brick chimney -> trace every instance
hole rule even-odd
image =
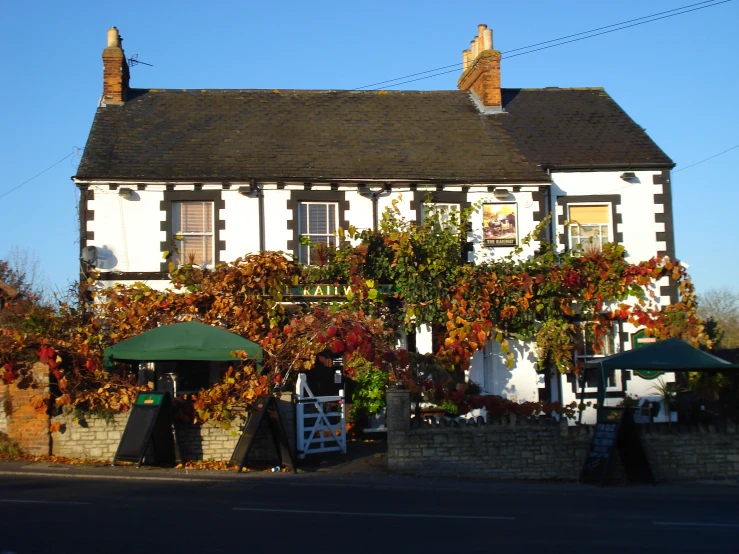
[[[490,112],[502,111],[502,106],[500,76],[501,51],[493,50],[492,30],[487,28],[486,24],[479,24],[478,29],[478,35],[470,42],[470,50],[463,50],[463,72],[458,81],[458,89],[465,91],[473,91],[482,105],[483,111]]]
[[[116,27],[111,27],[108,31],[108,47],[104,49],[102,57],[104,65],[104,73],[103,104],[121,104],[125,101],[127,93],[129,81],[129,70],[121,44],[122,40]]]

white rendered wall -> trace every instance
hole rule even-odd
[[[293,240],[293,230],[287,228],[286,222],[292,220],[293,216],[292,210],[288,209],[288,202],[290,198],[290,190],[264,190],[264,204],[265,220],[264,224],[265,234],[265,249],[269,251],[288,251],[288,241]],[[293,225],[298,225],[296,220]]]
[[[371,199],[363,197],[355,190],[347,190],[345,193],[345,198],[349,203],[349,209],[344,216],[349,225],[353,225],[359,230],[371,230],[373,227],[373,203]],[[379,208],[378,210],[378,218],[379,216]]]
[[[622,201],[616,208],[623,221],[615,225],[612,231],[614,237],[619,231],[623,236],[622,244],[626,249],[627,262],[634,263],[648,260],[657,255],[657,251],[665,251],[667,247],[665,241],[656,241],[656,232],[665,232],[665,224],[655,222],[655,214],[664,212],[664,205],[654,203],[654,194],[663,194],[663,185],[653,183],[653,177],[662,172],[650,171],[635,171],[636,179],[626,182],[620,178],[622,171],[603,172],[561,172],[552,174],[552,210],[556,210],[555,220],[557,236],[564,233],[564,227],[558,224],[558,217],[563,214],[563,207],[556,204],[556,196],[620,195]],[[669,279],[665,278],[657,282],[656,291],[661,287],[669,284]],[[665,297],[658,300],[663,305],[669,305],[669,298]]]
[[[88,210],[94,210],[94,219],[87,222],[87,230],[94,232],[94,240],[89,240],[88,245],[97,247],[99,259],[97,269],[104,271],[129,272],[159,272],[162,260],[159,243],[166,239],[165,232],[160,231],[160,221],[165,220],[165,214],[160,209],[160,203],[163,199],[163,190],[134,190],[130,199],[121,198],[116,190],[108,190],[108,186],[93,186],[94,200],[88,201]]]
[[[226,249],[221,252],[221,261],[229,262],[249,254],[259,252],[260,227],[259,222],[259,199],[246,196],[241,194],[236,190],[222,190],[222,199],[225,205],[225,209],[220,210],[222,219],[226,222],[225,229],[220,231],[220,239],[225,241]]]
[[[478,384],[483,388],[483,394],[492,394],[515,401],[538,401],[538,388],[544,387],[543,376],[536,372],[537,359],[532,341],[525,342],[514,340],[509,340],[510,351],[514,353],[514,365],[510,368],[506,368],[506,355],[501,352],[500,344],[494,341],[488,341],[484,351],[478,351],[473,355],[469,372],[469,380]]]

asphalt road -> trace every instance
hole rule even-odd
[[[705,487],[638,487],[600,488],[568,484],[500,484],[442,481],[407,481],[402,485],[375,480],[334,481],[330,479],[278,474],[250,479],[210,479],[179,481],[81,478],[22,475],[0,475],[0,553],[28,554],[32,553],[185,552],[272,552],[423,553],[518,552],[571,553],[581,551],[603,553],[645,552],[676,553],[739,552],[739,488]]]

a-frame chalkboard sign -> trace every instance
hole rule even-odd
[[[264,395],[257,398],[249,412],[240,437],[230,461],[231,465],[238,465],[238,470],[241,471],[252,448],[258,431],[262,424],[266,414],[277,455],[280,460],[280,465],[288,468],[296,473],[295,464],[284,427],[280,416],[276,398],[271,395]]]
[[[627,408],[611,408],[605,407],[599,409],[596,427],[589,447],[579,481],[583,483],[596,483],[603,486],[608,479],[615,451],[618,451],[627,479],[631,482],[655,482],[643,446],[639,437],[637,425],[634,421],[632,411]]]
[[[113,465],[118,461],[136,462],[138,467],[141,466],[150,443],[154,452],[154,460],[157,465],[174,465],[181,461],[173,422],[171,401],[168,392],[148,392],[138,393],[115,455],[113,459]]]

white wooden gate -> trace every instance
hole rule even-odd
[[[307,454],[323,452],[340,451],[346,454],[346,405],[344,397],[344,389],[340,390],[338,396],[314,396],[307,383],[307,376],[303,373],[299,373],[297,379],[296,387],[297,399],[297,449],[299,459],[304,459]]]

